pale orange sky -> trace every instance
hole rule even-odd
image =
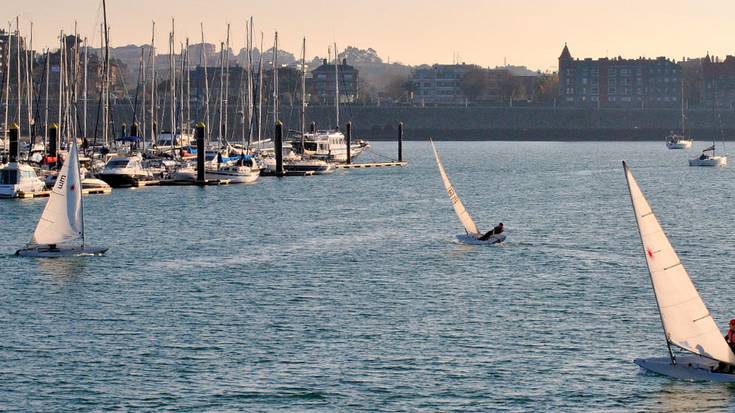
[[[232,24],[232,47],[237,51],[244,45],[244,22],[251,14],[255,19],[256,31],[266,32],[266,49],[272,45],[272,32],[278,29],[281,47],[293,53],[299,52],[301,36],[308,38],[308,56],[325,55],[328,45],[336,41],[339,49],[351,44],[361,48],[374,47],[383,59],[411,64],[430,63],[451,63],[455,52],[465,62],[489,66],[502,65],[505,58],[509,64],[526,65],[531,69],[554,70],[563,44],[567,41],[574,57],[612,57],[665,56],[677,59],[702,56],[708,51],[715,55],[735,54],[735,27],[731,23],[735,10],[735,2],[722,0],[702,1],[662,0],[615,1],[583,0],[545,1],[538,0],[510,1],[455,0],[449,1],[405,0],[289,0],[254,2],[238,0],[109,0],[107,4],[112,46],[149,43],[152,20],[156,20],[158,45],[162,47],[170,29],[170,17],[176,17],[177,42],[188,36],[195,42],[199,42],[199,23],[204,22],[207,41],[214,44],[224,39],[226,23]],[[34,47],[55,46],[59,30],[73,31],[74,20],[78,21],[81,33],[98,43],[101,17],[101,0],[4,0],[3,6],[4,23],[20,15],[21,31],[28,31],[30,21],[34,22]]]

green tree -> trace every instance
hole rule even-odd
[[[460,80],[459,85],[462,92],[470,101],[474,101],[486,93],[488,84],[488,78],[486,70],[479,68],[473,68],[465,73]]]

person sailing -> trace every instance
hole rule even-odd
[[[496,235],[502,233],[504,229],[503,224],[502,222],[486,233],[477,239],[483,241],[484,241],[488,240],[491,236]]]
[[[735,353],[735,319],[731,319],[729,323],[729,329],[724,338],[728,344],[731,350]],[[713,372],[722,373],[733,373],[735,366],[725,363],[720,362]]]

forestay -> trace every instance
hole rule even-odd
[[[666,337],[670,343],[693,353],[735,365],[735,355],[730,349],[716,323],[710,314],[674,250],[625,162],[624,167],[634,211],[653,287]]]
[[[32,244],[42,245],[59,244],[66,244],[83,239],[84,227],[82,215],[82,204],[81,195],[82,189],[77,146],[74,138],[68,155],[60,171],[47,203],[35,230],[32,240]]]
[[[444,186],[453,205],[455,211],[466,231],[470,235],[477,237],[481,236],[474,222],[462,203],[452,185],[444,169],[433,141],[430,140],[434,153],[438,167]]]

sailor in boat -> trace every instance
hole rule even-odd
[[[503,224],[502,222],[486,233],[477,239],[484,241],[488,240],[491,236],[496,235],[502,233],[504,229]]]
[[[731,319],[729,323],[729,329],[724,337],[730,348],[735,353],[735,319]],[[726,363],[720,362],[717,367],[713,369],[713,372],[724,373],[728,373],[732,374],[735,369],[735,366]]]

